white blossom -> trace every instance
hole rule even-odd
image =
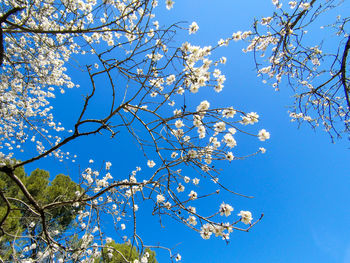
[[[236,146],[237,144],[236,140],[233,137],[231,133],[227,133],[226,135],[225,133],[224,140],[224,141],[228,147],[232,148]]]
[[[192,34],[197,32],[199,28],[198,24],[196,22],[192,22],[192,23],[189,28],[189,34]]]
[[[191,197],[189,198],[193,200],[196,199],[197,199],[197,193],[195,191],[191,190],[190,194],[187,196]]]
[[[237,215],[241,217],[241,221],[245,224],[251,224],[252,218],[253,220],[252,215],[250,211],[239,211],[241,212]]]
[[[226,157],[227,160],[232,161],[234,158],[234,156],[232,152],[227,152]]]
[[[258,136],[260,141],[264,141],[270,138],[270,133],[268,132],[264,129],[263,129],[259,131]]]
[[[222,203],[220,206],[220,210],[219,208],[220,215],[225,215],[227,217],[232,214],[230,213],[234,210],[233,207],[228,204]]]
[[[196,185],[198,185],[200,180],[201,179],[195,178],[193,180],[193,184]]]
[[[165,197],[161,194],[158,194],[157,197],[157,203],[161,203],[165,201]]]
[[[180,182],[177,188],[177,192],[182,192],[186,189],[185,188]]]
[[[189,218],[187,220],[188,223],[194,226],[198,225],[197,224],[196,217],[194,216],[189,216]]]
[[[166,7],[168,10],[172,9],[175,2],[172,0],[166,0]]]
[[[154,161],[153,160],[149,160],[148,159],[147,164],[150,168],[152,168],[156,165]]]

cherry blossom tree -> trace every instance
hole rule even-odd
[[[284,86],[291,86],[295,95],[294,105],[290,109],[290,116],[293,121],[309,123],[313,128],[321,126],[328,132],[332,139],[344,135],[348,137],[350,129],[349,122],[350,97],[349,76],[349,51],[350,47],[349,24],[349,16],[341,17],[344,1],[338,0],[286,1],[272,0],[276,10],[272,15],[255,21],[249,39],[249,44],[244,51],[254,53],[257,72],[266,84],[267,80],[277,90]],[[331,44],[336,41],[337,45]],[[321,35],[325,37],[320,39]]]
[[[248,127],[260,121],[257,112],[246,112],[232,105],[212,106],[209,98],[195,105],[188,102],[203,89],[212,89],[219,93],[224,88],[225,76],[220,69],[220,65],[226,63],[226,58],[210,59],[216,49],[232,41],[249,39],[251,32],[237,32],[225,40],[220,40],[216,46],[197,46],[187,42],[178,44],[176,37],[180,31],[192,35],[199,30],[198,23],[162,25],[156,20],[155,11],[168,12],[174,5],[173,1],[167,0],[164,7],[155,0],[43,0],[5,0],[0,3],[0,62],[1,66],[0,99],[0,170],[21,191],[23,206],[35,223],[36,231],[31,231],[33,225],[29,220],[22,233],[9,233],[4,226],[7,220],[11,220],[11,211],[15,209],[15,202],[3,188],[0,193],[1,203],[5,209],[0,219],[0,234],[8,239],[12,250],[11,262],[93,262],[105,250],[112,257],[116,252],[128,262],[127,257],[108,244],[114,239],[107,235],[103,223],[106,218],[113,220],[115,231],[121,233],[125,228],[132,229],[132,234],[126,238],[139,254],[139,258],[132,262],[148,262],[147,249],[156,247],[145,244],[137,229],[137,210],[145,203],[153,204],[153,214],[162,218],[166,216],[175,219],[207,239],[215,235],[227,241],[232,231],[248,231],[263,217],[244,210],[233,213],[233,204],[225,202],[213,207],[210,215],[202,214],[196,204],[197,200],[207,198],[224,191],[247,198],[219,182],[220,172],[215,165],[219,162],[233,162],[256,154],[265,152],[265,148],[249,149],[250,153],[242,156],[234,153],[239,144],[234,137],[238,134],[262,141],[269,139],[270,135],[266,130]],[[16,173],[18,169],[48,157],[63,160],[69,159],[74,164],[76,152],[70,153],[64,150],[67,145],[84,137],[98,134],[117,139],[120,133],[128,133],[145,157],[143,167],[135,166],[129,174],[119,175],[111,160],[103,163],[103,167],[92,160],[88,164],[80,163],[84,167],[77,177],[80,190],[74,193],[74,197],[62,198],[43,204],[34,196]],[[73,125],[65,126],[55,118],[55,109],[52,105],[56,97],[64,98],[73,89],[79,88],[79,81],[74,79],[73,68],[77,68],[90,84],[80,88],[85,97],[76,103],[82,105]],[[62,233],[49,223],[50,211],[62,208],[77,211],[76,221],[78,225]],[[102,93],[106,97],[102,110],[95,113],[95,96]],[[216,189],[210,192],[198,192],[196,186],[203,183],[210,184]],[[171,260],[180,261],[182,256],[165,247]],[[191,177],[183,173],[183,169],[192,169]]]

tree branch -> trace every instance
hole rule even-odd
[[[344,88],[344,91],[348,107],[349,109],[350,107],[349,91],[350,92],[348,85],[347,87],[346,67],[347,58],[350,47],[350,36],[349,36],[344,49],[341,66],[341,81]]]
[[[6,13],[1,17],[0,18],[0,67],[3,63],[4,57],[4,51],[3,34],[2,23],[4,23],[7,19],[10,16],[15,13],[24,9],[24,8],[17,7],[12,9]]]

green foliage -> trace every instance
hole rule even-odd
[[[71,180],[69,176],[59,174],[50,182],[50,177],[49,172],[39,169],[34,170],[28,177],[21,166],[15,170],[15,175],[19,178],[36,201],[41,205],[49,204],[55,202],[75,199],[75,191],[81,191],[81,187]],[[39,233],[42,231],[41,222],[41,218],[32,213],[24,203],[29,204],[28,200],[23,194],[19,187],[4,173],[0,172],[0,188],[11,204],[11,209],[9,215],[4,223],[2,227],[5,232],[13,235],[17,235]],[[61,233],[68,228],[71,224],[76,215],[76,210],[71,206],[59,206],[47,211],[46,215],[48,228],[57,230]],[[0,255],[5,258],[10,248],[8,243],[14,238],[4,235],[0,237]],[[6,203],[0,197],[0,221],[5,216],[7,209]],[[29,229],[28,226],[34,222],[34,227]]]
[[[46,187],[45,192],[46,202],[49,203],[61,201],[71,200],[75,198],[75,191],[83,191],[76,183],[71,180],[69,176],[66,176],[62,174],[58,174],[51,183],[52,184]],[[52,220],[51,221],[56,224],[56,228],[62,228],[61,230],[66,229],[70,224],[75,215],[76,211],[72,207],[68,206],[60,206],[50,211]]]
[[[135,259],[139,259],[139,253],[136,248],[137,247],[132,247],[130,243],[119,244],[112,241],[112,242],[108,244],[108,248],[104,248],[102,252],[101,258],[96,259],[95,258],[94,263],[100,263],[104,262],[109,263],[123,263],[134,262]],[[153,251],[147,248],[144,253],[141,257],[146,253],[150,254],[149,255],[148,259],[148,263],[157,263],[156,257],[156,253]],[[109,258],[108,254],[112,254],[114,256],[110,257]]]
[[[149,254],[148,263],[158,263],[156,259],[156,255],[155,251],[152,250],[148,248],[145,250],[145,254],[146,253],[148,252]]]

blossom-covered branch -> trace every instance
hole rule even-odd
[[[258,73],[266,84],[268,79],[277,91],[285,84],[291,87],[295,93],[295,101],[290,110],[290,116],[293,121],[301,122],[305,121],[313,127],[322,126],[330,135],[332,139],[349,133],[349,81],[348,72],[349,62],[348,58],[349,42],[349,33],[348,29],[349,17],[343,18],[339,15],[335,21],[328,25],[321,24],[322,18],[332,10],[338,10],[342,7],[343,1],[332,0],[293,1],[288,2],[273,0],[276,10],[273,15],[254,22],[252,33],[249,40],[249,46],[243,51],[248,52],[254,52],[255,61]],[[327,31],[327,39],[320,39],[314,36],[315,32]],[[338,42],[338,46],[327,44],[333,39]]]
[[[197,104],[189,103],[202,89],[211,89],[219,94],[223,89],[226,78],[219,67],[226,62],[226,56],[215,60],[211,58],[212,53],[223,45],[249,36],[249,32],[238,33],[214,46],[197,46],[187,42],[179,44],[176,35],[186,26],[178,24],[162,25],[156,20],[154,10],[159,3],[155,0],[119,0],[97,1],[5,0],[0,5],[1,13],[9,14],[2,22],[2,33],[4,46],[0,88],[0,171],[21,194],[12,196],[2,193],[1,197],[7,208],[0,225],[8,247],[12,246],[12,254],[8,260],[21,261],[93,262],[102,256],[106,250],[112,258],[115,249],[124,259],[128,258],[112,246],[112,238],[106,236],[103,220],[113,220],[115,232],[120,234],[132,229],[124,239],[140,251],[138,260],[148,263],[148,257],[137,227],[139,206],[149,202],[153,207],[152,214],[158,216],[161,222],[166,215],[182,223],[197,232],[206,240],[214,234],[227,241],[232,231],[248,231],[263,218],[243,209],[235,215],[233,205],[223,202],[213,209],[210,215],[201,212],[201,200],[212,197],[223,191],[242,197],[250,197],[232,190],[219,182],[221,175],[215,165],[219,162],[233,162],[264,152],[265,148],[247,149],[236,140],[238,136],[246,136],[261,142],[270,138],[270,133],[264,129],[257,130],[254,125],[260,120],[257,112],[247,112],[232,105],[221,105],[206,98]],[[83,171],[75,176],[80,183],[76,185],[70,185],[70,192],[60,193],[66,189],[57,190],[58,195],[48,200],[41,199],[37,196],[41,189],[34,191],[25,178],[18,175],[19,170],[46,157],[76,161],[75,156],[65,150],[68,145],[82,137],[94,135],[107,135],[116,139],[122,132],[134,140],[145,157],[144,161],[128,174],[113,173],[112,162],[105,162],[103,168],[96,168],[93,159]],[[59,96],[63,100],[67,89],[79,88],[85,97],[77,103],[81,109],[71,116],[72,123],[64,125],[56,119],[52,101]],[[5,229],[6,221],[18,207],[28,215],[21,230]],[[194,22],[187,26],[188,35],[195,34],[199,29],[198,23]],[[58,213],[65,213],[67,217],[64,227],[55,221]],[[84,82],[74,78],[74,67],[79,69],[79,74],[85,77]],[[201,183],[211,185],[211,190],[205,191],[196,187]],[[103,105],[96,103],[96,97],[104,96]],[[170,10],[175,2],[168,0],[165,7]],[[181,256],[170,253],[171,260],[180,260]],[[68,179],[60,178],[66,184],[72,184]],[[34,174],[40,179],[46,176]],[[238,151],[239,146],[245,150]]]

